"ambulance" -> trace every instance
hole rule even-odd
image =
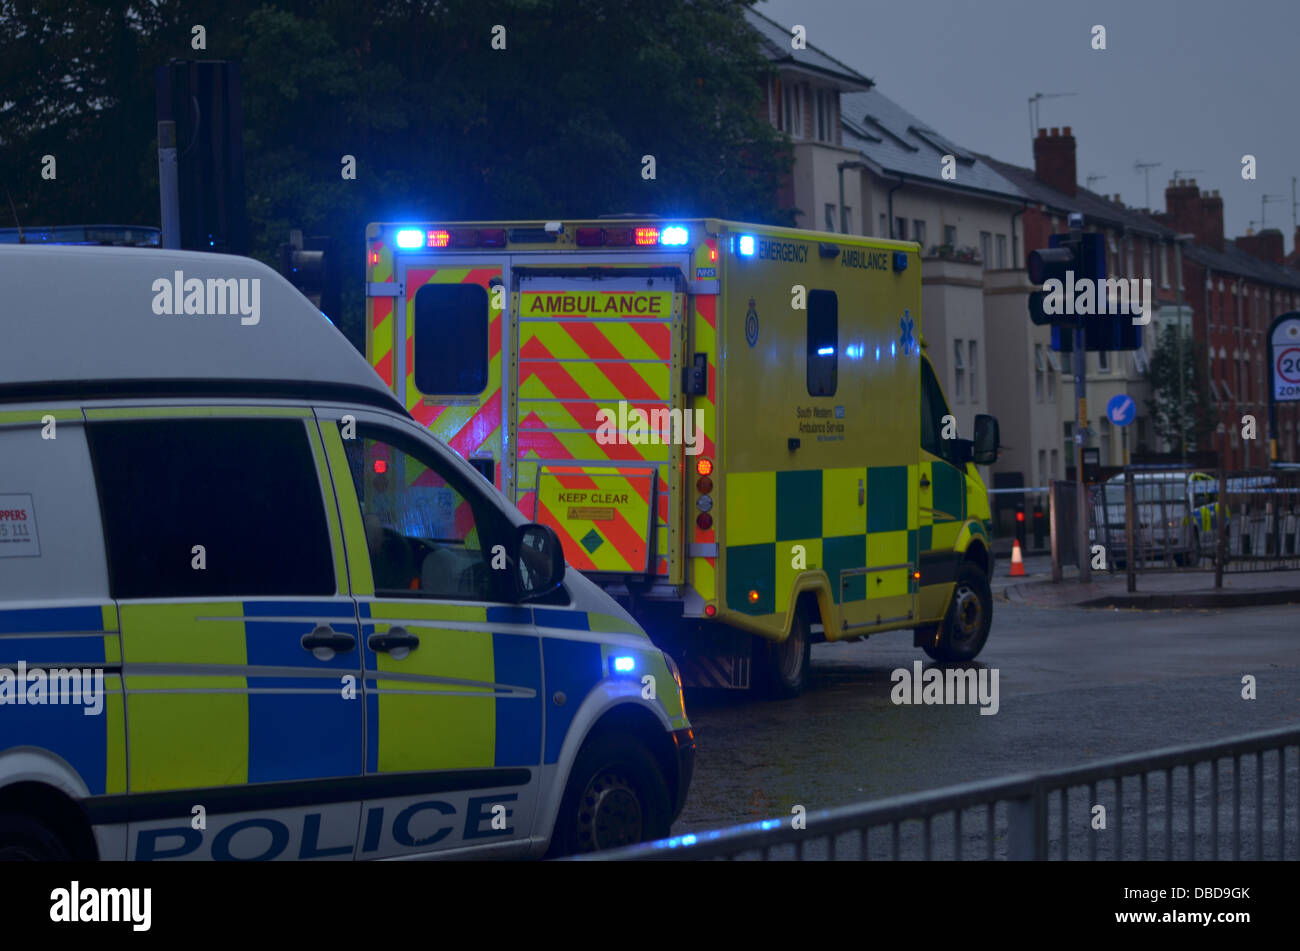
[[[467,463],[412,420],[345,337],[282,276],[247,257],[154,249],[0,246],[0,744],[0,859],[194,860],[500,858],[581,852],[663,837],[682,808],[693,770],[695,744],[675,665],[613,599],[565,563],[554,529],[528,521]]]
[[[915,646],[944,662],[970,661],[984,646],[992,618],[990,508],[978,466],[993,463],[999,449],[997,420],[978,415],[971,439],[961,438],[921,339],[920,247],[911,243],[707,219],[677,220],[622,216],[597,220],[373,223],[367,227],[366,346],[368,361],[413,418],[462,455],[530,519],[554,528],[572,565],[619,599],[681,666],[687,684],[798,694],[805,685],[812,640],[845,641],[895,629],[913,629]]]

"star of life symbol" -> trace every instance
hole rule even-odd
[[[902,332],[900,338],[900,342],[904,355],[910,355],[916,342],[913,336],[914,322],[910,316],[910,309],[905,309],[903,317],[900,320],[900,328]]]

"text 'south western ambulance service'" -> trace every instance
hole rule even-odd
[[[528,517],[555,529],[570,563],[615,596],[681,664],[687,683],[732,687],[758,685],[781,696],[803,689],[813,637],[840,641],[903,627],[931,657],[954,661],[973,659],[985,644],[992,618],[990,508],[978,466],[997,459],[997,421],[979,415],[972,439],[954,438],[946,399],[922,347],[919,246],[910,243],[709,220],[675,221],[609,219],[594,221],[372,223],[368,229],[367,355],[370,363],[415,420],[463,455]]]

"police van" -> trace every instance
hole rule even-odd
[[[414,422],[344,336],[278,273],[245,257],[157,250],[0,246],[0,726],[0,859],[317,859],[534,856],[585,851],[665,836],[683,805],[693,770],[694,742],[675,666],[617,603],[565,563],[554,530],[527,520],[472,467]]]
[[[912,629],[914,644],[939,661],[971,661],[985,645],[992,619],[990,510],[980,467],[998,458],[998,421],[981,413],[963,439],[922,344],[921,248],[914,243],[713,219],[665,220],[642,216],[583,220],[371,223],[367,230],[367,357],[411,417],[466,457],[530,518],[555,528],[570,564],[614,594],[680,663],[687,685],[762,689],[784,697],[804,688],[812,639],[851,640],[891,630]]]

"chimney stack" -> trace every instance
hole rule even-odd
[[[1166,213],[1157,219],[1178,231],[1194,234],[1196,243],[1222,252],[1224,248],[1223,202],[1216,189],[1202,194],[1195,179],[1180,179],[1169,183],[1166,189]]]
[[[1062,129],[1052,128],[1040,128],[1034,143],[1035,176],[1039,181],[1070,197],[1077,196],[1076,143],[1069,126]]]
[[[1282,266],[1284,255],[1284,239],[1281,230],[1270,228],[1253,235],[1249,234],[1236,239],[1235,243],[1238,248],[1259,259]]]

